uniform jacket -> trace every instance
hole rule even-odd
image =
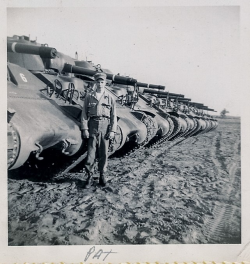
[[[106,117],[110,118],[110,131],[116,132],[117,123],[116,110],[116,104],[114,98],[105,90],[101,97],[99,101],[96,97],[96,93],[95,92],[91,92],[86,95],[81,116],[81,129],[88,129],[88,121],[90,117]]]

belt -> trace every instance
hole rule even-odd
[[[90,119],[93,120],[97,121],[102,120],[110,119],[110,117],[104,116],[91,116]]]

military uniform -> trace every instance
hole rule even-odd
[[[97,152],[99,160],[98,165],[98,169],[100,173],[101,180],[105,179],[104,178],[104,174],[107,169],[107,163],[109,142],[108,135],[109,132],[116,132],[117,121],[116,112],[116,107],[114,98],[105,90],[98,100],[96,91],[91,92],[85,96],[83,109],[81,117],[81,130],[89,130],[88,150],[88,154],[87,159],[85,165],[86,172],[88,173],[89,178],[93,172],[93,168]],[[98,79],[98,73],[97,76]]]

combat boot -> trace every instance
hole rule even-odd
[[[86,172],[87,174],[86,184],[85,187],[88,188],[91,186],[92,182],[92,177],[93,173],[91,172]]]
[[[99,185],[104,187],[105,185],[106,187],[106,182],[105,175],[102,171],[100,174],[99,183]]]

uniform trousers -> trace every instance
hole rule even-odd
[[[109,139],[106,139],[109,128],[109,119],[107,118],[100,118],[100,120],[97,118],[90,118],[88,122],[89,133],[88,148],[88,152],[87,159],[85,163],[85,167],[87,171],[88,172],[92,173],[96,157],[97,154],[98,158],[98,169],[100,173],[104,173],[107,169],[108,151],[109,143]]]

